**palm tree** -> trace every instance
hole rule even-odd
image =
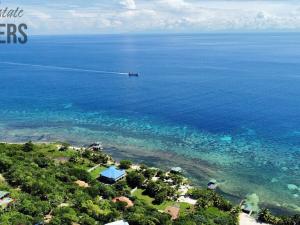
[[[260,211],[258,219],[260,222],[271,223],[273,222],[273,217],[271,213],[268,209],[265,208]]]

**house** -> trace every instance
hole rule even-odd
[[[179,207],[175,206],[170,206],[166,208],[165,211],[167,214],[171,215],[171,219],[174,220],[178,218],[179,217],[180,209]]]
[[[134,206],[133,202],[128,198],[123,196],[119,197],[117,197],[112,200],[114,203],[119,202],[123,202],[127,204],[125,208],[128,208]]]
[[[241,207],[242,211],[243,212],[251,216],[252,212],[253,212],[253,208],[251,204],[244,202]]]
[[[211,181],[211,182],[208,183],[207,188],[210,190],[216,190],[217,188],[217,184],[216,183]]]
[[[105,182],[112,183],[114,183],[120,180],[126,176],[126,174],[125,170],[120,170],[115,167],[116,166],[112,166],[100,173],[100,179]]]
[[[258,211],[254,209],[258,207],[255,207],[253,204],[253,203],[246,200],[242,200],[240,204],[240,205],[242,212],[243,212],[249,215],[250,217],[252,213]]]
[[[107,225],[129,225],[129,223],[128,223],[123,220],[118,220],[120,221],[116,221],[111,223],[104,224]]]
[[[10,193],[5,191],[0,191],[0,208],[3,208],[1,209],[8,207],[11,203],[15,202],[13,201],[15,200],[9,197]]]
[[[101,142],[97,142],[92,144],[89,146],[89,149],[96,151],[102,151],[103,150],[103,146]]]
[[[170,172],[175,173],[182,173],[182,168],[180,167],[172,167],[170,171]]]

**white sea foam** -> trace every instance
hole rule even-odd
[[[14,65],[19,66],[24,66],[37,67],[50,69],[57,70],[71,71],[82,72],[94,73],[109,74],[124,75],[128,75],[128,73],[122,72],[112,71],[96,70],[79,68],[71,67],[66,67],[47,65],[31,64],[12,62],[0,62],[0,64]]]

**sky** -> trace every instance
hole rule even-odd
[[[181,33],[190,32],[234,32],[253,31],[257,32],[274,31],[300,31],[300,0],[1,0],[0,9],[6,7],[20,7],[24,9],[25,13],[23,17],[15,20],[19,22],[26,22],[32,34],[90,34],[113,33],[164,33],[177,32]],[[5,21],[3,17],[0,20]]]

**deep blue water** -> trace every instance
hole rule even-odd
[[[193,170],[193,176],[196,181],[206,183],[203,177],[219,179],[223,191],[241,197],[248,193],[256,192],[262,202],[299,210],[300,192],[300,34],[199,34],[195,35],[139,35],[67,36],[31,37],[27,45],[0,45],[0,138],[7,141],[21,141],[29,139],[44,141],[53,140],[65,140],[82,143],[98,140],[110,146],[124,147],[128,153],[141,151],[148,154],[172,152],[183,159],[202,160],[210,170],[205,176],[202,170],[196,171],[197,166],[185,166],[187,171]],[[140,78],[130,78],[124,75],[88,72],[84,70],[90,70],[126,72],[132,71],[141,73]],[[83,69],[76,70],[31,66],[29,64]],[[18,65],[1,62],[21,63],[29,65]]]

